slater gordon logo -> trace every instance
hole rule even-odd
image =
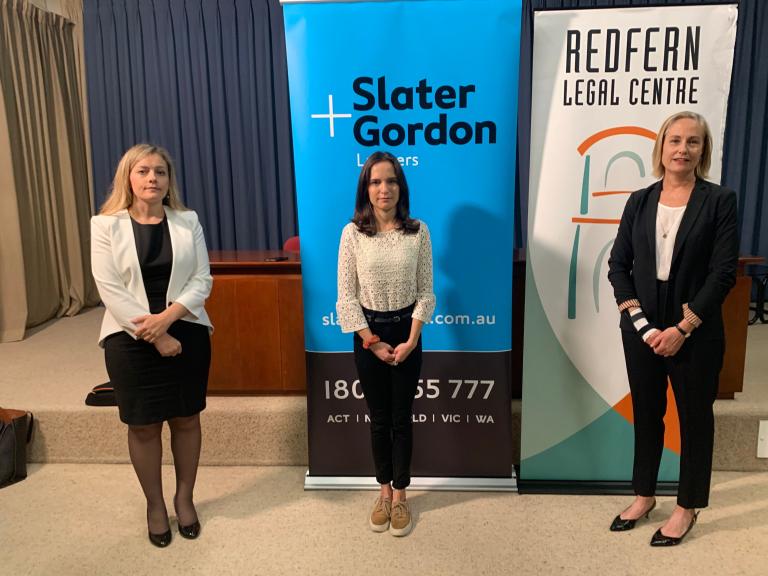
[[[469,121],[452,118],[452,112],[471,109],[477,96],[476,84],[442,85],[434,86],[425,78],[412,85],[391,85],[385,76],[374,77],[362,76],[354,79],[352,83],[353,100],[352,111],[360,114],[355,116],[349,111],[338,112],[334,106],[334,94],[327,94],[327,109],[311,114],[311,118],[328,121],[328,136],[334,139],[343,121],[351,120],[353,136],[356,142],[362,146],[375,147],[384,144],[390,146],[426,144],[434,147],[450,143],[458,145],[477,144],[495,144],[497,139],[497,127],[495,122],[490,120]],[[409,118],[405,121],[391,121],[395,113],[402,113]],[[383,114],[388,118],[382,121]]]

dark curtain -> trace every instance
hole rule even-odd
[[[741,233],[741,253],[761,256],[768,259],[768,205],[763,200],[764,191],[768,184],[768,68],[765,62],[765,56],[768,52],[768,3],[763,0],[742,0],[739,4],[739,18],[726,128],[723,164],[723,183],[739,192],[739,222]]]
[[[177,161],[186,202],[201,214],[211,248],[233,249],[276,248],[296,231],[296,222],[282,12],[277,0],[85,0],[85,29],[96,204],[104,198],[117,161],[123,150],[137,141],[152,141],[168,147]],[[722,182],[738,191],[742,252],[768,257],[768,235],[760,228],[768,219],[768,206],[762,201],[764,185],[768,182],[768,68],[757,61],[768,47],[768,3],[757,0],[741,0],[724,148]],[[534,10],[665,5],[726,4],[733,0],[523,0],[520,76],[515,245],[524,248],[527,231],[533,17]]]
[[[84,0],[84,30],[93,159],[93,180],[96,207],[103,203],[122,152],[137,142],[150,142],[167,148],[176,161],[184,203],[199,213],[210,249],[278,249],[285,239],[297,233],[288,99],[287,70],[282,12],[278,0]]]
[[[518,128],[518,180],[516,220],[516,248],[525,246],[527,234],[527,206],[530,148],[531,75],[533,36],[533,15],[535,10],[715,4],[739,4],[739,12],[733,70],[726,125],[722,175],[722,183],[736,190],[739,196],[739,221],[741,233],[741,253],[759,255],[768,258],[768,235],[764,229],[768,224],[768,207],[763,201],[763,191],[768,183],[766,164],[768,160],[768,68],[762,60],[768,51],[768,3],[764,0],[670,0],[666,1],[620,0],[523,0],[523,18],[521,36],[521,53]]]

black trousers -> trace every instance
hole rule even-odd
[[[658,472],[663,449],[664,427],[663,419],[666,409],[667,377],[671,382],[678,411],[681,439],[680,470],[677,503],[683,508],[702,508],[708,505],[711,478],[714,431],[713,405],[716,398],[720,371],[723,363],[724,340],[697,340],[695,331],[674,357],[663,357],[656,355],[637,333],[622,331],[622,337],[633,407],[635,440],[634,450],[633,487],[636,494],[643,496],[655,495]]]
[[[355,333],[354,340],[354,354],[358,375],[369,411],[371,422],[370,426],[373,456],[378,484],[392,483],[394,489],[404,489],[410,485],[410,471],[413,446],[412,417],[412,407],[417,388],[422,362],[422,343],[420,338],[416,347],[403,363],[393,366],[381,361],[372,351],[362,348],[362,339]],[[411,327],[410,311],[412,306],[401,311],[381,313],[366,311],[371,331],[393,347],[408,340]],[[405,310],[408,315],[396,322],[376,321],[399,317]]]

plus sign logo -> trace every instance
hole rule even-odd
[[[311,118],[320,119],[328,119],[329,123],[329,133],[331,138],[335,138],[334,120],[338,118],[351,118],[353,115],[346,113],[335,113],[333,106],[333,97],[330,93],[328,96],[328,112],[323,114],[311,114]]]

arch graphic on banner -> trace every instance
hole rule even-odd
[[[577,150],[584,160],[580,208],[580,216],[571,218],[577,224],[572,245],[569,270],[568,305],[568,319],[573,320],[577,318],[576,300],[578,285],[577,275],[581,227],[589,225],[617,225],[620,219],[608,218],[589,218],[589,198],[600,198],[617,195],[630,195],[634,190],[608,190],[610,171],[618,160],[627,159],[634,163],[641,178],[646,177],[646,167],[640,154],[632,150],[622,150],[610,156],[606,164],[603,179],[603,190],[591,191],[589,185],[592,166],[589,150],[596,144],[619,136],[636,136],[655,141],[657,133],[649,129],[637,126],[615,126],[592,134],[579,144]],[[670,386],[667,392],[667,399],[669,408],[665,417],[665,447],[678,454],[680,450],[679,426],[674,396]],[[610,239],[600,250],[594,261],[592,280],[592,288],[594,307],[594,312],[599,314],[600,287],[604,280],[608,254],[614,240]],[[611,404],[609,398],[597,387],[596,392],[611,405],[613,410],[626,419],[629,423],[633,423],[631,394],[627,393],[617,401]]]

